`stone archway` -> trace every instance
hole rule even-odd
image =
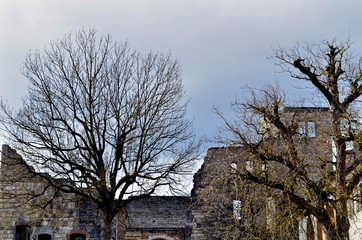
[[[76,229],[73,229],[68,235],[67,233],[66,239],[69,240],[85,240],[89,238],[89,234],[85,231],[80,230]]]
[[[48,227],[44,226],[39,228],[38,228],[36,232],[37,237],[36,240],[52,240],[53,238],[53,231]]]
[[[84,240],[86,239],[86,235],[84,234],[78,233],[74,233],[76,234],[71,234],[70,236],[70,240]]]

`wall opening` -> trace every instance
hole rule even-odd
[[[78,233],[74,233],[76,234],[71,234],[70,236],[70,240],[86,240],[86,235],[84,234]]]
[[[52,236],[49,234],[42,234],[38,235],[38,240],[52,240]]]
[[[31,226],[27,225],[16,225],[15,240],[30,240],[31,232]]]

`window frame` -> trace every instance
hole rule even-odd
[[[238,200],[234,199],[233,201],[232,199],[233,213],[234,219],[239,220],[241,219],[241,216],[242,204],[241,200]]]
[[[301,137],[311,138],[315,138],[316,136],[316,123],[315,121],[311,121],[307,120],[308,121],[298,121],[298,133],[299,133]]]

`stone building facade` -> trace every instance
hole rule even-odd
[[[29,171],[30,166],[26,165],[20,155],[8,146],[3,144],[0,171],[0,240],[7,240],[80,240],[84,239],[95,240],[101,240],[102,222],[102,214],[95,204],[91,202],[77,199],[73,194],[55,193],[53,189],[48,189],[43,198],[34,198],[34,201],[28,201],[30,195],[42,194],[36,191],[43,188],[44,181],[41,177],[33,176]],[[206,239],[200,229],[205,223],[194,217],[203,214],[201,206],[192,202],[200,187],[210,180],[201,170],[195,175],[193,197],[173,196],[155,196],[145,200],[138,200],[130,203],[127,207],[126,215],[119,215],[114,222],[113,240],[199,240]],[[212,168],[217,169],[223,169],[217,167],[220,163],[220,158],[225,163],[229,161],[227,152],[215,148],[209,150],[202,168],[208,171]],[[54,199],[50,202],[46,202],[50,198]]]
[[[42,240],[65,239],[70,240],[77,239],[89,239],[93,240],[100,239],[101,229],[101,214],[94,204],[84,201],[78,201],[76,197],[72,194],[56,193],[51,187],[44,192],[40,192],[43,188],[44,183],[41,177],[32,175],[28,170],[21,157],[16,151],[3,144],[0,173],[0,195],[0,239],[5,240],[20,240],[27,239]],[[41,198],[35,196],[45,194]],[[53,201],[47,201],[50,197]]]
[[[204,159],[204,163],[201,168],[194,176],[194,187],[191,195],[197,199],[192,212],[194,217],[193,236],[197,239],[203,240],[214,239],[277,239],[322,240],[326,239],[321,225],[314,217],[294,214],[294,218],[290,218],[290,225],[279,230],[279,222],[284,220],[273,217],[279,213],[283,214],[286,208],[283,194],[258,186],[251,185],[251,191],[243,184],[236,179],[230,178],[225,173],[241,170],[256,171],[260,174],[273,175],[275,180],[286,178],[288,169],[281,165],[268,163],[262,165],[259,159],[251,160],[242,147],[221,147],[209,149]],[[331,116],[329,108],[317,107],[285,107],[282,116],[282,121],[295,124],[298,133],[294,139],[299,148],[299,152],[302,156],[303,162],[310,178],[318,183],[322,178],[335,170],[335,151],[331,135]],[[271,149],[277,151],[282,148],[278,131],[261,118],[259,124],[260,136],[264,138]],[[361,218],[353,218],[351,223],[350,239],[362,239],[361,235],[362,229]],[[361,216],[362,212],[361,202],[350,201],[348,206],[351,215]],[[351,163],[357,154],[352,144],[347,143],[348,154],[347,159],[347,166]],[[334,211],[331,206],[325,206],[330,219],[334,220]],[[297,210],[291,206],[289,211]],[[247,212],[251,213],[247,216],[242,216]],[[248,235],[249,230],[255,231]],[[248,229],[243,227],[253,225]]]
[[[7,240],[91,240],[100,240],[102,235],[102,213],[94,203],[79,199],[73,194],[56,193],[54,189],[49,188],[44,192],[38,192],[44,188],[43,179],[30,173],[31,167],[26,164],[18,153],[7,145],[3,145],[0,169],[0,240]],[[190,240],[192,231],[192,216],[190,208],[190,197],[151,197],[146,200],[138,200],[129,204],[125,215],[120,213],[114,221],[112,239],[117,240]],[[35,197],[40,194],[43,197]],[[58,182],[63,181],[58,178]]]
[[[245,239],[247,232],[243,226],[252,225],[268,232],[270,239],[278,239],[273,233],[273,228],[277,227],[277,222],[270,221],[270,213],[278,205],[282,206],[280,202],[275,202],[272,197],[278,196],[268,190],[255,186],[240,188],[241,184],[238,180],[228,178],[225,185],[225,172],[230,173],[240,168],[257,169],[262,175],[263,169],[269,166],[255,165],[241,147],[220,147],[208,149],[203,165],[194,176],[194,185],[190,197],[176,196],[169,196],[165,197],[155,196],[148,199],[131,202],[127,208],[126,214],[120,214],[114,221],[112,239],[117,240],[202,240],[225,239]],[[0,240],[84,240],[101,240],[102,226],[101,212],[94,203],[82,200],[71,194],[57,193],[51,187],[44,193],[39,192],[40,186],[44,183],[41,177],[29,174],[31,166],[26,165],[21,156],[5,144],[2,148],[2,155],[0,169]],[[306,154],[311,154],[317,150],[325,149],[324,156],[333,162],[331,142],[328,133],[330,118],[327,108],[285,108],[283,115],[285,121],[293,120],[299,124],[299,131],[302,137]],[[313,228],[313,239],[323,239],[316,220],[306,221],[302,219],[289,229],[293,236],[298,235],[297,239],[310,239],[302,229]],[[248,218],[242,215],[239,210],[245,204],[242,197],[251,194],[258,195],[260,201],[248,202],[251,214]],[[261,119],[260,124],[260,132],[269,132],[263,136],[272,139],[277,139],[278,132],[269,129],[269,125]],[[317,168],[308,169],[317,178],[321,174]],[[44,196],[29,201],[29,193],[35,196],[39,194]],[[333,172],[333,163],[326,167]],[[275,174],[283,170],[274,168]],[[356,211],[361,209],[360,205],[355,205]],[[279,237],[279,239],[296,239],[292,238]]]
[[[232,201],[233,197],[229,194],[229,189],[225,188],[225,185],[217,181],[218,177],[223,175],[223,172],[228,172],[230,164],[234,162],[240,162],[240,148],[232,148],[209,148],[204,159],[204,163],[195,175],[193,180],[194,184],[191,195],[193,196],[194,201],[192,213],[194,217],[193,221],[194,225],[193,233],[194,239],[202,240],[215,239],[220,239],[224,235],[223,228],[231,225],[233,221],[232,212]],[[212,204],[211,209],[208,204]]]
[[[193,233],[194,239],[201,240],[206,240],[213,239],[217,240],[226,239],[252,239],[252,233],[255,239],[277,239],[275,238],[261,238],[262,233],[265,235],[269,227],[267,221],[267,204],[270,191],[263,187],[255,184],[244,184],[242,180],[236,177],[233,172],[243,168],[255,168],[260,166],[252,166],[248,160],[248,154],[240,147],[216,147],[208,149],[202,166],[194,176],[194,187],[191,194],[194,201],[192,206],[193,222]],[[250,229],[243,227],[246,225],[252,225],[254,230],[260,235],[250,232]],[[250,198],[246,200],[247,196],[250,197],[255,196],[255,201],[250,202]],[[247,211],[241,210],[246,207],[250,210]],[[247,216],[245,212],[251,212]],[[287,238],[291,240],[294,238]]]

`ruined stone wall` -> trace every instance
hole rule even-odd
[[[179,240],[191,240],[192,224],[192,216],[190,208],[190,197],[174,196],[155,197],[157,196],[146,199],[132,202],[127,206],[127,222],[126,240],[145,240],[156,239]]]
[[[22,164],[22,157],[5,144],[2,148],[2,154],[0,176],[1,181],[0,186],[0,238],[3,240],[13,240],[15,236],[16,226],[25,225],[30,227],[31,231],[31,239],[36,239],[37,234],[46,233],[52,235],[54,240],[59,239],[65,239],[65,236],[73,229],[76,218],[75,202],[68,201],[64,202],[65,197],[56,199],[49,203],[47,197],[53,193],[52,189],[47,189],[43,197],[31,199],[37,194],[44,190],[44,182],[38,177],[34,176],[28,171],[26,166]]]
[[[250,171],[259,171],[258,174],[268,174],[268,176],[277,180],[283,179],[288,176],[288,169],[284,166],[274,162],[263,166],[257,165],[248,165],[260,162],[258,158],[249,157],[241,147],[222,147],[208,149],[202,168],[194,175],[194,187],[192,191],[192,195],[195,201],[193,207],[194,223],[194,227],[192,235],[194,240],[218,239],[222,239],[222,235],[215,235],[214,233],[228,230],[226,227],[228,217],[233,210],[231,202],[233,198],[233,192],[222,185],[226,185],[230,186],[230,183],[224,184],[222,176],[226,176],[233,171],[233,167],[250,167]],[[333,149],[331,135],[331,115],[328,108],[292,107],[290,108],[285,108],[282,114],[282,121],[288,124],[295,124],[297,131],[301,131],[299,135],[297,133],[294,137],[299,156],[307,170],[307,174],[316,182],[333,170]],[[284,199],[281,191],[274,191],[267,189],[268,193],[263,196],[264,219],[260,218],[260,224],[269,230],[266,234],[273,233],[273,229],[278,227],[276,222],[271,222],[272,216],[282,205],[280,199]],[[262,131],[270,131],[264,135],[265,139],[266,149],[284,154],[288,152],[287,148],[276,129],[267,129],[271,127],[265,121],[261,121],[262,125],[259,130]],[[293,229],[288,231],[294,235],[298,235],[297,226],[298,216],[297,214],[291,225]],[[215,212],[211,208],[206,205],[211,202],[214,206]],[[353,160],[353,151],[352,149],[348,160]],[[238,189],[245,190],[244,185],[239,185]],[[264,168],[266,172],[260,171],[260,166]],[[301,185],[300,190],[302,195],[304,190]],[[302,127],[304,122],[304,129],[299,128],[299,123]],[[224,177],[225,182],[228,181],[228,177]],[[241,223],[243,218],[236,222]],[[221,212],[226,210],[226,215]],[[216,211],[220,210],[219,216]],[[237,238],[225,238],[228,239],[239,239]],[[253,205],[255,201],[248,204]],[[291,206],[292,211],[295,206]],[[241,230],[243,225],[239,225]]]
[[[30,240],[38,240],[39,234],[49,234],[53,240],[68,240],[71,234],[85,234],[87,240],[101,240],[103,220],[101,211],[96,204],[90,201],[80,200],[73,194],[55,193],[51,186],[43,193],[45,183],[43,178],[34,175],[31,167],[26,164],[18,153],[7,145],[3,145],[0,172],[0,240],[14,240],[16,233],[16,228],[20,226],[30,229]],[[112,239],[116,240],[150,240],[155,239],[178,240],[190,240],[192,229],[192,215],[190,209],[190,197],[151,197],[150,199],[131,202],[127,209],[127,214],[119,214],[114,220]],[[37,194],[43,196],[32,199],[32,197]]]
[[[192,211],[193,217],[193,226],[192,239],[196,240],[221,239],[225,232],[227,225],[232,224],[233,220],[233,210],[232,201],[235,199],[227,185],[221,178],[229,173],[232,169],[232,167],[241,168],[245,166],[247,158],[243,151],[240,147],[223,147],[219,148],[210,148],[205,156],[203,165],[200,169],[194,176],[194,186],[191,193],[193,200]],[[215,204],[211,208],[209,204]]]
[[[74,194],[54,194],[54,189],[48,187],[43,194],[45,183],[39,176],[35,176],[29,171],[29,167],[23,161],[20,155],[14,150],[7,145],[3,145],[0,173],[0,240],[14,240],[17,226],[27,226],[30,230],[30,239],[38,240],[37,236],[41,234],[48,234],[52,236],[52,240],[61,240],[68,239],[71,233],[84,233],[89,240],[97,240],[101,239],[101,213],[95,204],[85,201],[78,201]],[[37,194],[42,194],[42,197],[32,198]],[[116,239],[115,232],[114,230],[114,239]]]

